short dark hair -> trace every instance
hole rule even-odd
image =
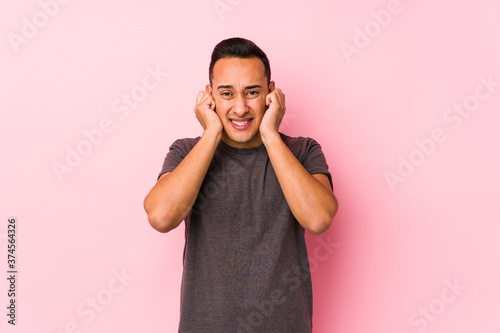
[[[264,52],[253,42],[247,39],[236,37],[223,40],[216,45],[212,53],[209,69],[209,77],[210,85],[212,85],[213,71],[216,62],[221,59],[233,57],[245,59],[256,57],[261,60],[264,65],[268,86],[271,80],[271,72],[269,60]]]

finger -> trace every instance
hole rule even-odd
[[[198,104],[202,105],[206,105],[207,104],[207,100],[211,97],[205,92],[200,92],[201,94],[200,100],[199,100]]]
[[[278,88],[275,90],[277,98],[280,104],[283,104],[284,102],[284,95],[281,89]]]
[[[203,91],[199,91],[197,96],[196,103],[196,104],[200,104],[200,103],[203,99],[203,98],[206,93]]]
[[[276,96],[277,94],[278,104],[281,106],[279,107],[285,108],[285,94],[280,90],[282,89],[277,89],[276,88],[277,92]]]
[[[203,102],[208,108],[213,110],[213,109],[215,106],[215,101],[211,95],[209,94],[208,93],[206,97],[203,101]]]
[[[211,110],[215,110],[215,100],[212,98],[210,98],[210,103],[208,105]]]
[[[274,91],[270,93],[266,96],[266,105],[269,106],[274,100]]]

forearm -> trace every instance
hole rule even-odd
[[[159,179],[157,183],[146,197],[144,203],[144,207],[148,215],[148,219],[153,228],[161,232],[167,232],[177,227],[187,215],[192,207],[195,201],[216,149],[221,137],[220,133],[205,131],[199,141],[177,167],[169,174]]]
[[[290,209],[297,220],[305,229],[314,234],[318,234],[326,231],[331,224],[338,207],[337,202],[330,188],[319,181],[306,170],[289,149],[282,140],[278,132],[265,135],[261,135],[263,142],[266,147],[270,160]]]

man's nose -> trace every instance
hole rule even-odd
[[[240,116],[242,116],[247,113],[248,109],[247,102],[245,96],[241,94],[238,94],[235,99],[234,110],[234,114]]]

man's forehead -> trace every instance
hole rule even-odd
[[[238,58],[233,57],[229,58],[222,58],[215,63],[213,71],[213,81],[219,81],[219,85],[232,85],[233,81],[246,85],[254,85],[261,84],[261,81],[266,80],[264,65],[260,59],[255,57],[249,58]],[[247,82],[241,82],[242,80]]]

